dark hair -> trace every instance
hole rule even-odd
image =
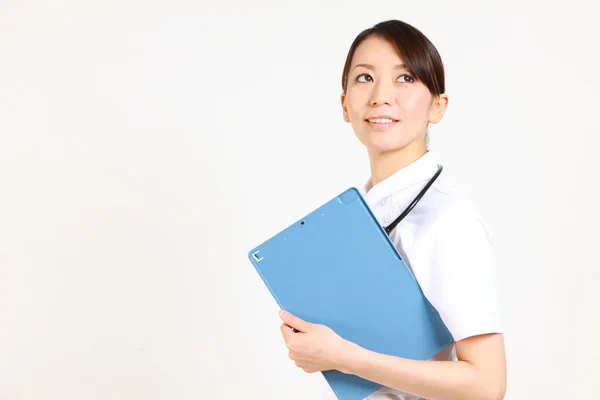
[[[416,80],[423,82],[433,95],[437,96],[445,92],[445,81],[443,63],[437,50],[431,42],[421,31],[402,21],[396,20],[388,20],[377,24],[363,31],[356,37],[349,50],[343,71],[342,80],[342,90],[346,93],[348,80],[348,76],[352,60],[357,47],[366,39],[371,36],[379,36],[387,40],[396,47],[407,68]]]

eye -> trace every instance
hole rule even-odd
[[[409,74],[402,74],[398,79],[402,81],[400,82],[407,83],[413,83],[416,81],[414,77]]]
[[[361,82],[368,82],[369,80],[372,81],[372,77],[368,74],[364,73],[357,76],[356,81]],[[362,80],[360,79],[364,77],[364,78],[368,80]]]

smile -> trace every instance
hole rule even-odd
[[[394,120],[390,118],[371,118],[373,119],[368,119],[369,122],[376,123],[390,123],[394,122]]]
[[[376,128],[384,128],[382,129],[388,128],[399,122],[399,121],[389,117],[377,117],[373,118],[369,118],[365,120],[371,127]]]

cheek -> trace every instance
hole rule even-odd
[[[411,121],[422,121],[427,119],[431,100],[428,93],[424,93],[420,91],[413,91],[415,92],[407,93],[400,101],[401,105],[400,105],[404,112],[403,113],[404,117]]]
[[[355,96],[350,97],[350,94],[346,102],[346,107],[350,117],[353,119],[357,118],[361,109],[357,100]]]
[[[349,115],[352,120],[356,120],[357,118],[361,118],[364,114],[365,108],[368,103],[368,94],[365,90],[361,90],[356,87],[352,86],[348,88],[346,96],[346,102],[345,104]]]
[[[359,121],[357,120],[361,119],[361,114],[359,109],[353,108],[348,108],[348,111],[352,122]]]
[[[354,108],[352,104],[348,104],[347,107],[348,112],[351,124],[354,128],[356,128],[360,126],[363,121],[364,109],[359,107],[354,106]]]

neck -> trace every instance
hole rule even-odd
[[[427,149],[425,145],[416,145],[409,145],[402,148],[387,152],[369,152],[371,175],[371,182],[368,188],[369,190],[374,186],[392,175],[401,169],[411,164],[427,153]]]

